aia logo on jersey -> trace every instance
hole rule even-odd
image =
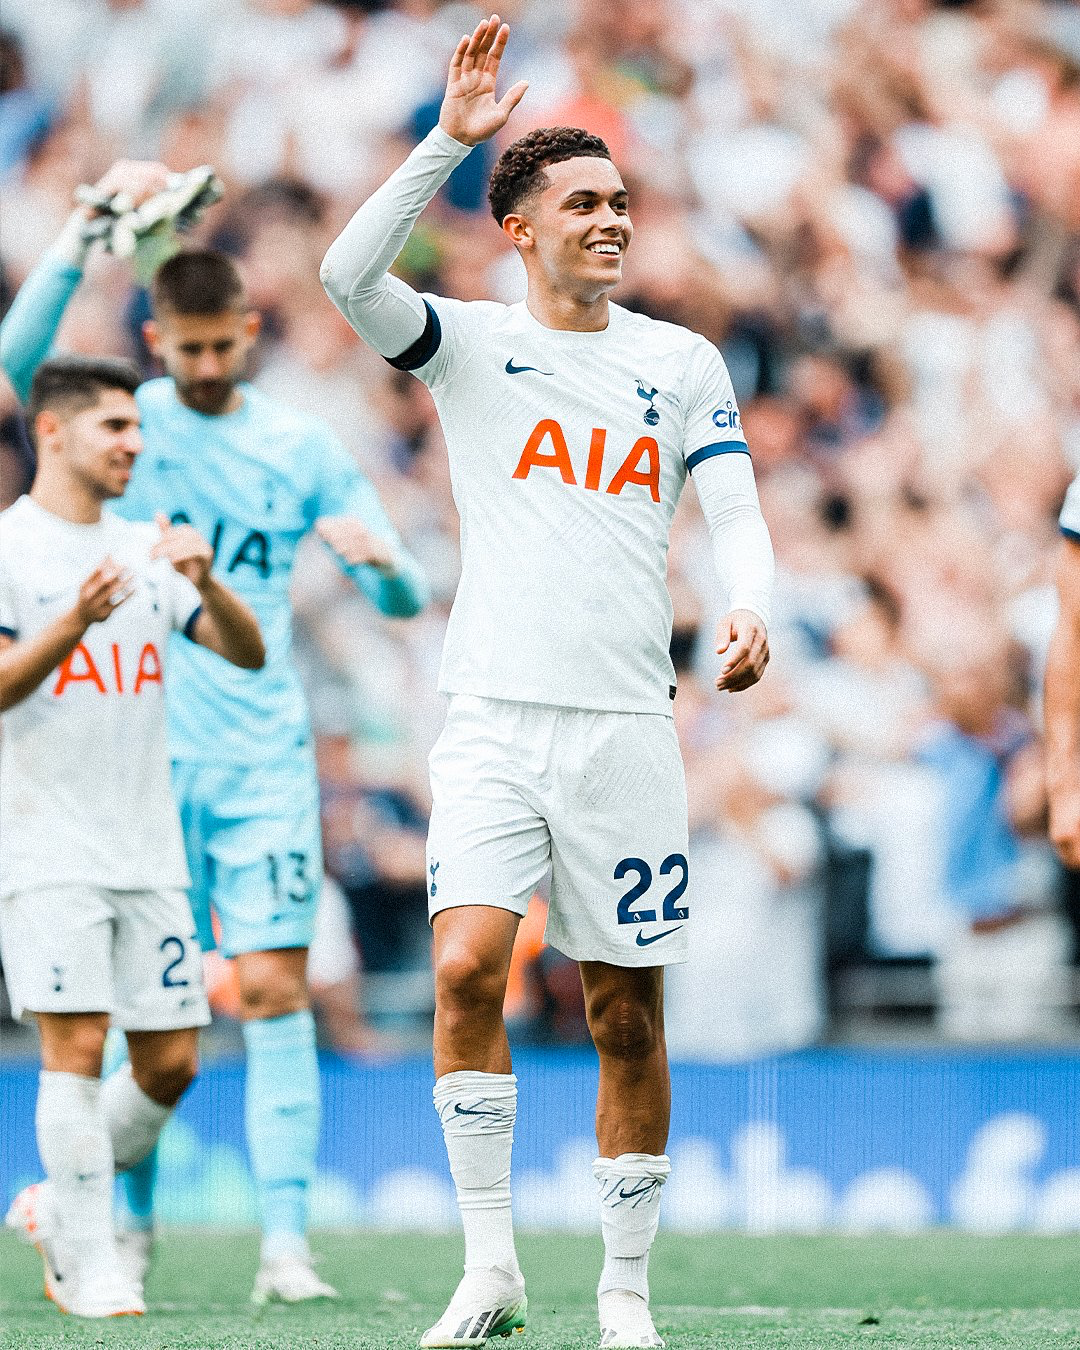
[[[228,557],[225,567],[226,573],[232,573],[242,566],[252,567],[264,580],[271,574],[270,542],[266,533],[257,529],[250,529]],[[212,547],[214,564],[217,563],[227,523],[219,518],[214,524],[209,534],[209,541]],[[170,518],[172,525],[191,524],[191,519],[184,511],[174,511]],[[268,478],[265,489],[267,495],[266,510],[271,512],[274,504],[272,496],[273,485]]]
[[[72,685],[90,684],[102,695],[113,693],[122,695],[129,690],[137,696],[147,684],[162,685],[163,669],[159,653],[153,643],[144,643],[136,662],[125,661],[118,642],[110,645],[111,665],[104,666],[104,675],[87,647],[81,641],[59,667],[52,695],[61,696]]]
[[[653,436],[644,436],[637,440],[605,488],[602,483],[607,431],[602,428],[592,428],[583,486],[587,490],[619,496],[629,483],[648,487],[652,501],[660,503],[659,475],[660,471],[659,445]],[[563,429],[555,419],[542,419],[530,434],[512,478],[525,481],[533,469],[556,469],[567,486],[579,486]],[[550,449],[544,449],[546,443],[550,443]]]

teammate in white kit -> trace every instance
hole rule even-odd
[[[1057,573],[1059,614],[1048,655],[1045,685],[1045,716],[1051,838],[1067,866],[1080,870],[1080,477],[1070,487],[1060,518],[1062,540]]]
[[[758,680],[766,662],[772,555],[730,381],[719,353],[703,337],[608,304],[632,233],[625,188],[602,140],[574,128],[541,129],[510,146],[495,168],[489,193],[494,216],[525,262],[528,300],[512,306],[420,296],[388,272],[420,212],[472,146],[498,132],[526,90],[519,83],[497,103],[494,84],[509,30],[494,16],[461,41],[454,55],[438,126],[359,211],[325,257],[322,279],[333,300],[359,333],[398,368],[411,370],[431,388],[445,433],[461,530],[463,571],[446,638],[440,688],[451,697],[446,728],[431,757],[433,800],[428,859],[436,971],[435,1092],[465,1230],[465,1274],[445,1313],[422,1337],[422,1346],[472,1346],[525,1325],[526,1300],[511,1229],[509,1176],[517,1094],[501,1008],[516,928],[543,873],[552,870],[548,940],[579,961],[591,1031],[600,1059],[596,1174],[606,1258],[598,1292],[602,1346],[660,1345],[648,1308],[647,1261],[665,1177],[670,1091],[662,1018],[662,965],[685,958],[688,934],[686,789],[672,720],[671,605],[665,582],[668,531],[687,472],[693,470],[730,605],[717,648],[725,657],[717,688],[741,690]]]
[[[197,1069],[197,1028],[210,1020],[187,889],[190,883],[166,750],[163,687],[168,640],[174,629],[245,669],[260,668],[265,652],[254,613],[210,575],[212,549],[191,526],[132,524],[101,508],[123,494],[141,445],[136,372],[126,362],[65,358],[45,362],[34,377],[26,412],[39,459],[33,489],[0,516],[0,837],[0,945],[13,1010],[39,1026],[42,1060],[36,1119],[39,1150],[48,1180],[19,1194],[7,1219],[43,1254],[47,1293],[66,1311],[91,1318],[144,1312],[142,1299],[120,1273],[112,1221],[113,1175],[145,1157]],[[102,1052],[110,1018],[126,1032],[131,1062],[101,1083]]]

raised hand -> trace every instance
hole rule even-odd
[[[750,610],[734,610],[720,623],[716,650],[718,655],[727,654],[727,659],[716,682],[717,689],[721,691],[737,692],[750,687],[760,679],[769,660],[769,650],[765,625],[759,616]]]
[[[170,170],[160,162],[121,160],[115,162],[97,182],[82,195],[86,203],[84,208],[88,216],[95,214],[98,209],[96,202],[104,203],[116,197],[114,209],[131,210],[165,189],[168,184]]]
[[[81,585],[75,611],[84,630],[93,624],[104,621],[134,593],[134,580],[132,574],[107,556]]]
[[[210,545],[196,529],[189,524],[172,525],[164,514],[158,513],[154,518],[162,535],[149,553],[152,559],[166,558],[175,570],[185,576],[201,591],[209,580],[213,559],[213,551]]]
[[[324,516],[315,523],[315,531],[347,566],[370,565],[387,575],[393,575],[396,570],[395,558],[388,544],[359,521],[349,516]]]
[[[495,96],[497,74],[509,35],[509,25],[500,22],[498,15],[493,15],[478,25],[471,36],[462,36],[451,61],[446,89],[438,124],[449,135],[462,144],[472,146],[488,139],[502,128],[528,88],[526,81],[517,83],[497,102]]]

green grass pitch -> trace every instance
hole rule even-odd
[[[656,1323],[672,1350],[848,1350],[961,1350],[1080,1350],[1080,1237],[980,1237],[935,1233],[909,1237],[776,1237],[660,1235],[650,1268]],[[40,1263],[35,1252],[5,1234],[0,1240],[0,1350],[43,1350],[58,1347],[138,1346],[156,1350],[353,1350],[369,1347],[410,1347],[441,1310],[461,1271],[459,1237],[376,1234],[316,1235],[320,1272],[343,1292],[340,1304],[270,1309],[256,1317],[248,1302],[257,1257],[254,1235],[175,1232],[165,1235],[147,1290],[150,1312],[145,1318],[89,1323],[62,1316],[40,1296]],[[518,1248],[529,1286],[530,1322],[525,1338],[492,1342],[509,1350],[592,1347],[597,1341],[593,1295],[599,1260],[599,1240],[585,1237],[522,1235]]]

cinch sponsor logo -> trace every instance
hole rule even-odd
[[[56,696],[62,695],[71,685],[90,684],[101,694],[130,692],[138,696],[146,684],[162,684],[163,673],[161,658],[154,643],[144,644],[136,662],[126,661],[117,642],[110,645],[111,665],[104,665],[105,677],[88,649],[83,643],[79,643],[59,667],[57,680],[52,692]],[[128,679],[124,678],[127,665]]]
[[[740,412],[731,399],[727,401],[724,406],[716,410],[712,415],[712,422],[720,429],[737,429],[741,427]]]
[[[659,447],[655,438],[646,435],[636,441],[605,488],[602,483],[607,432],[604,428],[592,428],[584,479],[580,485],[589,490],[619,496],[628,484],[646,486],[653,502],[660,502],[659,478],[660,468]],[[556,469],[565,483],[570,486],[579,486],[563,429],[555,419],[542,419],[530,434],[512,478],[525,481],[533,469]],[[543,449],[547,442],[551,448]]]

